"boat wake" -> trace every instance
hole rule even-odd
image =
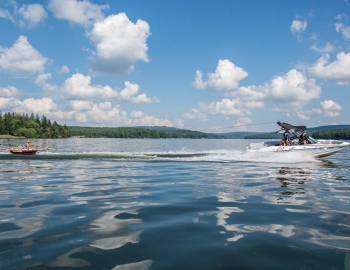
[[[304,154],[306,153],[288,152],[272,152],[268,153],[264,152],[257,152],[234,150],[212,150],[210,151],[179,151],[157,152],[40,152],[37,154],[32,156],[12,155],[5,152],[0,152],[0,159],[27,159],[34,160],[41,159],[45,160],[56,159],[68,160],[83,159],[98,159],[136,161],[161,161],[206,162],[257,162],[280,163],[288,163],[311,162],[318,161],[313,157]]]

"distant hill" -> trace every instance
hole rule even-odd
[[[196,131],[184,129],[180,129],[172,127],[152,126],[148,127],[144,126],[132,127],[90,127],[74,126],[70,126],[69,129],[72,136],[79,136],[96,138],[96,137],[119,138],[189,138],[198,139],[202,138],[213,139],[221,139],[225,137],[217,134],[207,133]]]
[[[329,139],[350,139],[350,125],[328,125],[324,126],[321,126],[309,128],[307,130],[310,134],[312,136],[316,138]],[[282,135],[274,132],[269,132],[265,133],[257,133],[246,136],[245,139],[279,139],[283,136]]]
[[[328,125],[324,126],[321,126],[309,128],[306,130],[314,132],[317,131],[336,130],[334,129],[350,129],[350,125]]]
[[[262,134],[264,133],[258,132],[229,132],[227,133],[215,133],[221,136],[226,139],[245,139],[247,137]]]
[[[95,137],[122,138],[188,138],[199,139],[203,138],[212,139],[280,139],[282,135],[274,132],[238,132],[216,133],[208,133],[197,131],[164,126],[148,126],[126,127],[92,127],[70,126],[69,130],[72,136]],[[308,129],[309,133],[316,138],[339,139],[350,139],[350,125],[330,125],[326,126],[314,127]]]

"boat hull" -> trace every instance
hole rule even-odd
[[[271,146],[271,142],[254,144],[250,147],[250,151],[255,152],[275,152],[279,153],[288,152],[300,153],[317,158],[322,158],[330,156],[342,150],[350,145],[350,144],[346,142],[336,141],[319,141],[319,143],[314,144],[302,145],[280,146]]]
[[[21,150],[11,149],[10,152],[11,154],[18,155],[35,155],[37,152],[37,150]]]

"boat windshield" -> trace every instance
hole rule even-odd
[[[309,137],[309,141],[313,144],[317,143],[317,140],[312,137]]]

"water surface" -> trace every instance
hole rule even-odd
[[[324,161],[313,160],[308,157],[291,155],[253,156],[246,153],[245,148],[252,141],[244,140],[194,140],[172,139],[149,140],[109,139],[72,139],[59,140],[39,140],[35,142],[42,151],[34,158],[20,158],[11,156],[5,151],[7,147],[22,142],[14,140],[0,140],[2,148],[0,155],[0,269],[233,269],[350,269],[350,151],[346,150]]]

